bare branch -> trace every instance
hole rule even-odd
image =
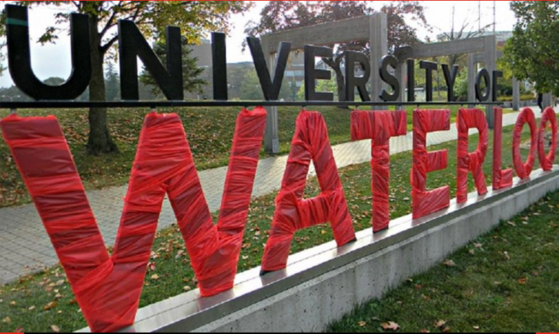
[[[106,44],[100,47],[100,50],[103,55],[107,52],[112,45],[118,40],[118,35],[116,35],[110,39]]]
[[[115,23],[113,23],[113,21],[116,16],[117,11],[116,8],[114,8],[112,13],[105,26],[100,33],[100,38],[102,38],[109,29],[115,25]],[[117,7],[120,8],[122,4],[122,1],[119,1],[119,5],[118,3]]]
[[[79,1],[73,1],[71,2],[75,5],[79,12],[80,10],[81,12],[81,2]]]

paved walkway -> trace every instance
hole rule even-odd
[[[45,267],[50,267],[58,263],[56,255],[33,204],[19,206],[0,209],[0,285],[10,282],[25,274],[35,271]],[[96,217],[100,229],[107,245],[114,244],[123,205],[122,200],[126,192],[126,186],[122,186],[98,190],[87,191],[87,195]],[[253,197],[258,197],[279,190],[286,162],[288,156],[279,156],[260,160],[257,171],[253,192]],[[333,145],[334,154],[338,168],[354,164],[370,161],[370,140]],[[219,210],[227,166],[199,172],[202,185],[211,211]],[[431,133],[427,136],[428,145],[433,145],[457,139],[457,133],[455,124],[451,124],[451,130]],[[410,151],[412,147],[412,134],[410,130],[406,136],[391,138],[390,145],[391,154]],[[172,209],[166,199],[163,205],[158,227],[160,229],[167,227],[176,222]],[[517,113],[504,114],[503,125],[515,124]],[[537,106],[534,110],[538,118],[540,112]],[[470,130],[470,134],[476,133],[476,130]],[[311,168],[311,174],[315,171]]]

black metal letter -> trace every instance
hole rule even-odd
[[[345,55],[345,67],[346,73],[345,72],[346,81],[346,101],[354,101],[354,92],[356,86],[362,101],[370,101],[370,97],[367,91],[366,85],[369,79],[371,70],[369,61],[366,56],[362,53],[350,51],[347,51]],[[358,62],[363,69],[364,73],[362,77],[355,77],[355,63]]]
[[[459,66],[453,65],[451,73],[449,67],[447,64],[443,64],[442,67],[444,75],[444,77],[447,87],[447,101],[451,102],[454,101],[454,86],[456,77],[459,70]]]
[[[433,93],[432,76],[432,72],[433,70],[437,70],[437,64],[433,62],[425,61],[420,61],[420,68],[425,69],[426,71],[426,101],[430,103],[433,99]]]
[[[407,60],[407,77],[408,94],[407,92],[408,98],[408,102],[411,102],[415,101],[415,61],[412,59],[408,59],[410,60]]]
[[[213,88],[214,100],[228,100],[227,79],[226,48],[225,39],[226,37],[224,33],[212,33],[212,60],[213,82]]]
[[[400,94],[400,84],[397,78],[388,71],[388,65],[394,69],[398,66],[398,60],[394,56],[390,55],[385,55],[381,60],[381,64],[379,70],[380,78],[385,82],[390,85],[393,90],[393,94],[389,94],[384,88],[379,97],[384,101],[397,101]]]
[[[484,102],[488,100],[490,96],[490,76],[488,71],[484,68],[483,68],[477,73],[476,77],[475,86],[476,99],[481,102]],[[485,89],[483,94],[482,95],[481,88],[481,80],[484,79],[485,83]]]
[[[492,98],[493,102],[496,102],[498,98],[498,91],[500,87],[500,86],[498,83],[498,78],[504,77],[503,76],[503,72],[501,71],[493,71],[493,79],[492,94]]]
[[[274,72],[273,81],[272,80],[266,64],[266,57],[263,52],[260,39],[252,37],[247,37],[247,42],[252,55],[254,64],[261,86],[265,100],[278,100],[290,51],[291,47],[291,43],[287,42],[281,42],[279,45],[275,61],[276,67]]]
[[[119,36],[119,55],[121,82],[121,98],[124,100],[139,100],[137,57],[141,59],[147,69],[152,76],[167,99],[172,100],[183,100],[183,89],[182,66],[182,53],[180,31],[179,27],[167,27],[166,32],[166,36],[167,70],[166,70],[137,27],[132,21],[119,20],[118,24]]]
[[[77,98],[86,90],[91,78],[91,69],[89,25],[88,15],[70,14],[72,71],[70,77],[62,85],[56,86],[46,85],[35,76],[31,66],[27,7],[11,5],[6,5],[6,27],[9,71],[16,86],[24,93],[36,100],[67,100]]]
[[[333,56],[333,52],[331,48],[314,46],[310,45],[304,45],[304,52],[305,76],[305,99],[308,101],[333,101],[334,97],[333,93],[329,92],[315,92],[315,80],[321,79],[330,80],[331,78],[331,72],[327,70],[319,70],[315,69],[315,57],[332,58]]]

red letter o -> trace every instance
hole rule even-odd
[[[555,157],[555,153],[557,149],[557,121],[556,116],[554,111],[551,107],[547,107],[544,111],[541,118],[540,125],[538,132],[538,154],[541,168],[545,171],[548,171],[552,169],[553,163]],[[547,124],[548,120],[550,122],[552,134],[552,142],[550,150],[546,157],[545,152],[545,148],[544,137]]]
[[[529,108],[524,108],[518,116],[515,126],[513,136],[513,160],[515,171],[519,178],[524,179],[530,176],[535,160],[535,155],[537,147],[537,143],[536,134],[537,136],[535,118],[533,111]],[[529,154],[526,162],[522,162],[520,151],[520,142],[522,129],[525,123],[529,124],[531,137]]]

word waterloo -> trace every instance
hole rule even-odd
[[[202,296],[212,296],[233,287],[267,115],[265,108],[257,107],[252,111],[244,109],[238,114],[218,224],[214,223],[203,193],[183,125],[177,114],[148,113],[142,129],[112,257],[107,251],[68,146],[56,117],[23,117],[13,114],[0,121],[2,133],[35,204],[90,328],[94,331],[115,331],[134,322],[162,203],[167,194],[172,205],[189,254]],[[300,229],[329,222],[339,247],[356,239],[323,117],[319,112],[302,110],[298,117],[281,189],[276,198],[276,208],[262,262],[262,273],[285,269],[293,234]],[[33,75],[30,63],[27,12],[25,7],[7,5],[7,42],[10,72],[16,85],[28,95],[38,100],[68,100],[77,97],[86,89],[90,79],[88,20],[84,15],[71,14],[73,71],[68,81],[58,87],[46,86]],[[356,110],[351,113],[351,140],[371,139],[372,197],[372,223],[374,233],[389,227],[389,138],[407,134],[407,116],[405,111],[372,111]],[[123,100],[138,100],[137,56],[143,61],[169,100],[182,100],[180,30],[171,26],[167,30],[167,70],[159,61],[133,22],[121,21],[119,25],[119,55]],[[446,168],[448,159],[446,150],[427,152],[426,133],[450,129],[450,110],[418,110],[413,111],[413,163],[411,173],[413,218],[419,218],[448,207],[450,203],[449,186],[428,190],[425,185],[428,173]],[[513,150],[514,168],[519,179],[529,178],[538,154],[541,169],[552,170],[557,139],[557,121],[553,109],[547,108],[543,113],[538,129],[533,111],[526,107],[519,115],[514,130]],[[468,174],[472,173],[478,194],[485,194],[487,190],[482,167],[487,154],[489,131],[484,112],[478,109],[460,109],[457,116],[458,144],[457,203],[466,203]],[[277,100],[290,48],[290,43],[282,43],[279,49],[274,77],[270,77],[258,39],[249,37],[248,41],[266,100]],[[305,86],[307,101],[332,100],[332,95],[315,91],[315,80],[329,78],[329,72],[314,69],[314,57],[332,57],[332,49],[307,45],[305,49]],[[346,55],[347,96],[351,98],[356,87],[364,101],[370,100],[365,86],[371,73],[366,56],[349,51]],[[493,190],[512,187],[513,170],[501,170],[501,143],[502,109],[494,108]],[[393,89],[379,94],[384,101],[395,101],[402,85],[388,69],[399,64],[394,56],[384,56],[378,74]],[[302,199],[311,160],[314,164],[322,193],[314,198]],[[224,35],[213,34],[214,68],[225,69]],[[489,99],[490,74],[482,69],[476,79],[477,98],[480,102]],[[528,123],[531,133],[530,152],[525,163],[520,156],[521,130]],[[468,131],[471,127],[479,131],[479,143],[475,152],[468,152]],[[458,69],[442,66],[452,99],[452,88]],[[227,100],[226,82],[214,82],[215,100]],[[545,153],[544,132],[549,126],[553,136],[553,146]],[[421,67],[427,70],[427,87],[437,64],[422,62]],[[365,75],[360,78],[354,76],[355,62],[363,67]],[[494,101],[496,80],[500,74],[495,71],[492,75]],[[406,84],[413,100],[413,78]],[[484,92],[480,88],[481,80],[486,82]]]

